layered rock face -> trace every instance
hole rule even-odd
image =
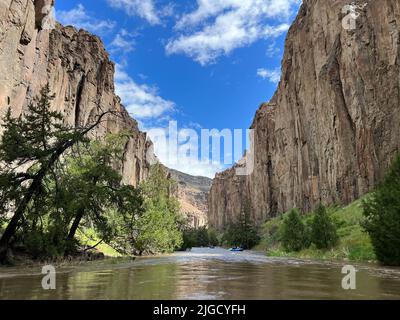
[[[207,225],[208,207],[208,193],[211,187],[212,180],[205,177],[197,177],[186,174],[172,169],[168,169],[171,178],[177,182],[177,196],[179,200],[181,208],[181,212],[188,220],[188,224],[193,227],[196,228],[202,227]]]
[[[53,0],[0,0],[0,116],[4,115],[9,106],[15,116],[21,114],[27,106],[39,93],[41,88],[48,82],[51,90],[55,95],[53,105],[56,110],[63,113],[67,122],[72,125],[80,126],[94,121],[98,115],[106,111],[117,111],[121,116],[110,115],[92,134],[97,137],[102,137],[107,133],[114,133],[128,130],[132,136],[125,147],[125,160],[120,166],[124,183],[135,186],[147,176],[150,163],[155,160],[152,150],[152,143],[147,141],[145,133],[139,131],[137,123],[128,114],[114,90],[114,66],[100,39],[82,30],[78,31],[72,27],[63,27],[57,23],[55,29],[47,30],[44,18],[48,19],[47,13],[53,4]]]
[[[349,17],[344,7],[353,1],[304,0],[296,19],[288,32],[282,64],[282,75],[277,91],[270,102],[261,106],[257,112],[252,127],[254,131],[254,172],[247,176],[237,176],[234,168],[217,175],[213,182],[209,198],[209,225],[219,228],[234,220],[247,204],[251,206],[254,222],[260,223],[295,206],[305,212],[312,210],[320,202],[328,205],[333,203],[346,204],[369,192],[380,180],[396,154],[400,149],[400,49],[400,4],[399,0],[355,1],[354,8],[359,15],[354,29],[344,28],[342,22]]]

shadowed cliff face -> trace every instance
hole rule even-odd
[[[399,66],[400,50],[400,4],[399,0],[356,1],[358,16],[355,30],[346,30],[341,24],[346,15],[341,9],[353,1],[304,0],[296,19],[288,32],[282,64],[282,76],[277,90],[270,103],[262,105],[256,114],[252,127],[255,131],[254,143],[255,170],[247,177],[235,176],[235,170],[231,169],[217,175],[213,182],[209,198],[209,224],[219,229],[236,218],[248,200],[252,207],[253,218],[258,224],[295,206],[306,212],[312,210],[321,201],[326,204],[346,204],[368,192],[379,182],[394,156],[400,149],[400,71]]]
[[[51,7],[53,0],[0,0],[0,115],[3,115],[10,105],[15,116],[21,114],[32,99],[38,95],[41,88],[48,82],[55,97],[53,104],[54,108],[63,113],[67,122],[75,126],[83,125],[94,120],[97,115],[109,110],[122,113],[120,117],[110,116],[92,134],[97,137],[102,137],[109,132],[115,133],[127,130],[133,135],[125,147],[125,159],[119,166],[122,174],[124,183],[136,185],[147,176],[150,162],[153,161],[152,144],[146,140],[146,135],[139,131],[136,121],[131,118],[122,105],[114,90],[114,64],[109,60],[109,56],[99,38],[82,30],[78,31],[71,27],[64,27],[58,24],[55,30],[47,30],[41,27],[47,9],[43,10],[45,6]]]

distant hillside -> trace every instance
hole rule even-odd
[[[184,215],[188,217],[190,224],[194,227],[199,227],[207,225],[208,203],[208,194],[213,180],[206,177],[196,176],[192,176],[172,169],[168,169],[172,179],[176,181],[178,185],[177,195],[181,205],[181,210]]]

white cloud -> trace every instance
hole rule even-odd
[[[270,82],[275,83],[279,83],[281,75],[281,70],[278,68],[271,70],[270,70],[263,68],[259,68],[257,71],[257,75],[260,77],[264,79],[268,79]]]
[[[203,65],[213,63],[219,56],[229,54],[235,49],[249,45],[258,40],[277,37],[288,30],[289,27],[288,20],[293,10],[302,0],[197,0],[198,9],[193,12],[183,15],[176,24],[175,29],[179,32],[181,32],[179,36],[169,40],[166,46],[166,50],[167,54],[171,54],[182,53],[187,55]],[[275,24],[269,24],[273,18]]]
[[[195,176],[201,176],[210,178],[214,178],[216,173],[218,172],[222,172],[226,167],[219,163],[211,163],[208,161],[194,161],[196,162],[191,162],[186,164],[186,165],[179,164],[178,166],[171,165],[170,168]]]
[[[121,29],[116,35],[113,40],[110,44],[109,47],[110,52],[115,53],[128,54],[126,53],[132,52],[135,48],[135,44],[134,35],[130,34],[127,30],[123,29]]]
[[[162,98],[157,94],[157,89],[136,83],[125,70],[124,65],[120,64],[116,64],[115,82],[116,86],[116,93],[120,96],[123,103],[131,116],[137,120],[141,129],[149,133],[150,138],[153,142],[154,146],[154,151],[158,159],[166,166],[192,175],[204,176],[213,178],[216,172],[224,170],[226,166],[219,162],[214,162],[211,160],[200,160],[198,156],[200,141],[197,141],[180,137],[176,157],[171,157],[168,136],[169,138],[168,123],[173,120],[169,114],[175,110],[175,103]],[[200,125],[196,123],[190,123],[181,130],[192,129],[192,132],[200,129]],[[183,155],[180,152],[187,149],[188,147],[196,156]],[[159,139],[160,131],[167,140]]]
[[[141,85],[136,83],[126,72],[121,64],[117,64],[116,69],[115,78],[116,92],[120,97],[127,110],[134,118],[143,119],[149,119],[159,117],[167,112],[173,111],[175,106],[174,102],[166,100],[159,96],[156,88],[143,84]]]
[[[119,9],[123,9],[128,15],[133,16],[138,16],[148,21],[151,25],[156,25],[161,23],[159,15],[155,7],[153,0],[106,0],[111,7]]]
[[[110,20],[100,20],[90,16],[86,11],[85,7],[81,4],[78,4],[76,7],[68,11],[56,11],[57,20],[64,25],[70,25],[74,26],[79,29],[84,29],[93,33],[100,34],[111,30],[115,27],[116,23]]]
[[[280,54],[280,48],[276,46],[275,40],[274,42],[270,43],[267,48],[266,52],[266,56],[270,58],[272,58]]]
[[[182,133],[187,129],[179,130],[178,134],[179,138],[175,147],[171,147],[169,143],[169,129],[164,127],[154,127],[147,130],[150,138],[154,145],[154,151],[159,161],[168,167],[195,176],[205,176],[210,178],[214,177],[216,172],[223,171],[226,167],[221,162],[213,161],[209,159],[200,160],[199,150],[200,148],[200,142],[197,135],[197,139],[186,139],[180,135]],[[186,155],[182,153],[190,148],[192,155]],[[193,132],[197,130],[187,128]]]

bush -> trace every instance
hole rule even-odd
[[[197,246],[201,247],[205,247],[209,245],[208,231],[206,227],[201,227],[197,229],[196,238],[197,236]]]
[[[400,265],[400,155],[398,155],[381,184],[372,195],[363,202],[364,215],[366,219],[363,225],[365,229],[369,234],[378,260],[383,263],[389,265]]]
[[[263,224],[262,229],[262,239],[265,244],[268,248],[274,247],[280,244],[282,236],[282,223],[283,221],[282,216],[277,217],[279,218],[274,218],[270,220]]]
[[[311,242],[314,243],[317,249],[329,249],[337,245],[338,241],[337,229],[331,218],[328,214],[326,208],[321,204],[317,209],[311,224]]]
[[[188,249],[190,249],[197,246],[197,237],[195,231],[196,230],[190,229],[183,231],[182,240],[182,244],[180,250],[185,251]]]
[[[214,246],[218,246],[219,244],[218,234],[215,229],[210,228],[206,231],[208,231],[208,239],[209,245]]]
[[[291,251],[299,251],[305,247],[307,243],[307,236],[306,227],[301,218],[299,213],[297,209],[292,209],[289,213],[284,219],[282,230],[282,244],[285,250],[290,252]]]
[[[66,248],[67,243],[61,236],[61,232],[51,227],[46,233],[41,232],[38,230],[32,230],[28,233],[26,233],[24,241],[26,251],[33,259],[54,258],[63,256]]]

